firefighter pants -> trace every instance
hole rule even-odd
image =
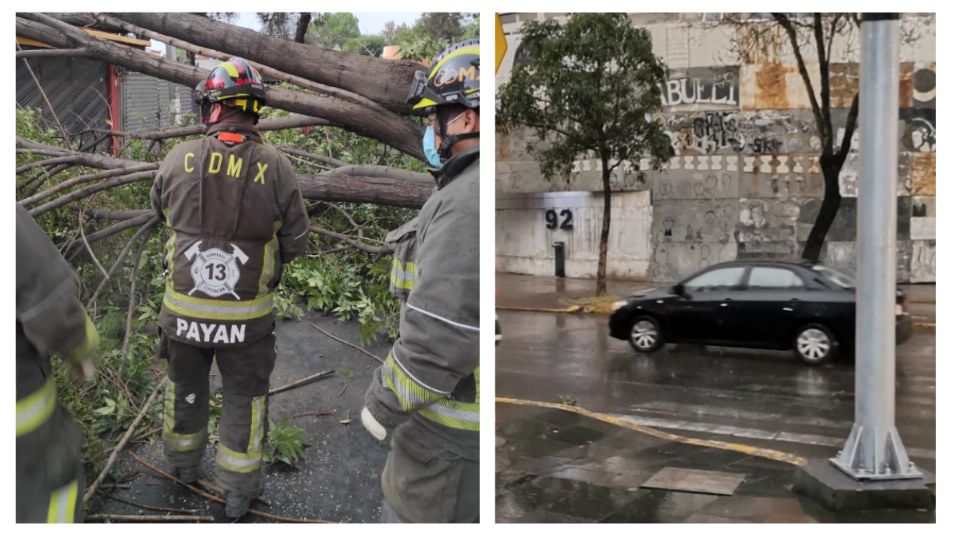
[[[51,522],[62,523],[82,522],[83,518],[83,493],[85,486],[81,455],[83,436],[78,426],[61,406],[56,405],[52,415],[41,425],[29,432],[17,437],[16,472],[16,522],[21,523]]]
[[[223,405],[219,428],[219,443],[216,458],[216,475],[218,483],[226,491],[239,493],[252,498],[258,495],[262,487],[261,464],[267,429],[267,396],[269,388],[269,378],[275,363],[275,335],[271,334],[240,348],[201,348],[161,336],[161,357],[167,359],[169,384],[165,395],[163,437],[165,453],[171,465],[178,468],[199,467],[206,443],[209,414],[209,371],[215,358],[223,382]]]
[[[411,419],[396,428],[391,440],[391,448],[381,479],[385,500],[381,521],[386,522],[442,523],[449,522],[469,523],[479,521],[479,461],[466,458],[455,453],[437,437],[424,432],[424,428]]]

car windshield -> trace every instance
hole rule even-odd
[[[815,265],[813,269],[832,282],[844,288],[851,289],[855,287],[855,282],[853,278],[845,274],[830,268],[820,265]]]

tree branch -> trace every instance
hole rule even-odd
[[[814,116],[821,138],[825,140],[823,114],[820,107],[817,102],[815,92],[798,43],[796,33],[789,18],[785,14],[777,13],[772,14],[777,23],[787,32],[798,66],[798,69],[803,79]]]
[[[16,53],[16,58],[54,57],[69,56],[83,56],[88,52],[83,48],[59,49],[18,50]]]
[[[824,138],[822,146],[829,149],[829,153],[833,153],[834,147],[834,138],[831,111],[832,106],[830,98],[830,94],[831,90],[830,85],[829,62],[826,54],[824,50],[824,37],[821,13],[814,13],[814,36],[817,53],[818,63],[821,82],[821,104],[823,117],[824,131]]]
[[[393,253],[394,248],[388,245],[372,246],[365,243],[353,237],[325,229],[315,226],[311,226],[310,230],[339,240],[348,244],[364,252],[376,255],[381,255]]]

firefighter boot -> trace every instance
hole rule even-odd
[[[225,513],[228,518],[234,519],[238,519],[244,516],[248,511],[252,499],[236,491],[228,491],[226,494],[226,502]]]

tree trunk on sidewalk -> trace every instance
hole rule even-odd
[[[597,274],[596,292],[596,296],[601,296],[607,294],[606,277],[608,243],[611,215],[611,194],[609,160],[606,155],[601,155],[602,167],[603,193],[603,199],[604,203]]]
[[[114,17],[163,34],[203,46],[243,57],[310,80],[349,90],[367,97],[396,112],[408,113],[410,108],[405,101],[415,71],[423,67],[411,61],[388,60],[362,55],[346,53],[267,36],[255,31],[185,13],[112,13]]]
[[[820,158],[820,166],[824,181],[824,197],[817,215],[816,219],[805,244],[802,255],[803,259],[814,263],[820,262],[823,248],[830,228],[840,207],[841,199],[839,188],[839,176],[844,158],[835,154],[825,152]]]
[[[339,99],[271,87],[268,91],[269,104],[274,107],[328,120],[333,125],[379,141],[419,159],[424,160],[421,142],[422,131],[410,120]],[[96,38],[79,29],[41,14],[22,13],[16,22],[18,35],[63,48],[83,46],[87,56],[170,81],[192,87],[198,82],[206,78],[206,71],[151,56],[144,52]]]

